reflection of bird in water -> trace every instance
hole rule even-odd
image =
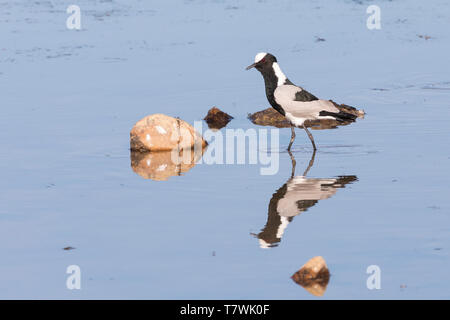
[[[256,235],[259,239],[261,248],[267,248],[277,246],[280,241],[287,226],[293,219],[297,215],[306,211],[320,200],[328,199],[336,193],[338,188],[343,188],[346,184],[351,183],[357,180],[357,176],[341,176],[334,178],[307,178],[306,175],[313,165],[315,156],[314,152],[308,166],[302,176],[295,176],[295,168],[296,162],[291,152],[289,152],[292,162],[292,171],[291,178],[279,189],[274,193],[269,203],[267,223],[260,233]]]

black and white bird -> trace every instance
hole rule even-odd
[[[293,84],[285,75],[278,64],[276,57],[269,53],[262,52],[255,55],[255,62],[245,69],[248,70],[255,67],[262,75],[264,79],[267,98],[272,107],[288,119],[291,124],[291,138],[288,150],[290,150],[295,138],[295,127],[302,127],[306,132],[312,143],[314,150],[316,150],[316,146],[312,135],[304,124],[306,120],[315,120],[330,119],[338,121],[354,121],[358,116],[339,110],[332,101],[319,99],[315,96],[302,88]]]

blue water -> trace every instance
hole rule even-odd
[[[366,25],[368,1],[157,1],[77,1],[82,13],[82,31],[66,29],[67,1],[20,1],[0,2],[0,79],[2,115],[0,119],[0,298],[65,299],[117,298],[160,299],[213,299],[217,298],[270,299],[318,299],[289,278],[311,257],[323,256],[332,275],[322,299],[449,298],[450,234],[450,130],[448,125],[450,113],[449,3],[445,1],[380,1],[382,30],[367,30]],[[292,166],[286,149],[291,130],[280,129],[280,150],[280,168],[278,174],[261,176],[258,165],[197,165],[184,175],[164,181],[145,180],[130,168],[129,132],[135,122],[147,115],[159,112],[191,122],[202,119],[213,105],[235,117],[226,128],[258,128],[246,119],[247,114],[268,108],[261,77],[256,71],[243,71],[259,51],[273,52],[289,79],[318,96],[365,109],[367,116],[351,125],[334,130],[312,131],[319,149],[308,178],[332,179],[341,176],[357,176],[357,180],[340,189],[330,198],[318,202],[289,223],[278,246],[263,250],[256,236],[267,223],[271,196],[290,179]],[[296,175],[301,175],[310,161],[312,150],[306,135],[298,128],[293,153],[296,160]],[[81,267],[81,290],[66,289],[66,267],[73,264]],[[381,270],[381,290],[368,290],[366,267],[377,264]],[[75,250],[62,250],[69,245]]]

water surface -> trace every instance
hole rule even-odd
[[[317,299],[290,278],[310,258],[323,255],[332,275],[322,299],[448,298],[450,251],[450,154],[449,3],[436,0],[433,5],[419,1],[378,1],[382,11],[382,29],[370,31],[365,27],[367,1],[193,1],[165,2],[81,0],[82,31],[66,30],[66,1],[5,1],[0,4],[0,86],[2,93],[0,172],[0,298],[76,298],[203,299],[208,298]],[[275,54],[289,79],[318,96],[365,109],[367,116],[351,125],[332,130],[312,131],[319,149],[305,179],[302,175],[313,155],[307,135],[299,128],[293,150],[297,170],[292,181],[292,159],[286,151],[291,130],[280,129],[280,150],[280,169],[276,175],[261,175],[259,165],[196,165],[182,175],[163,181],[145,179],[132,170],[129,147],[129,132],[136,121],[151,113],[163,113],[192,122],[202,119],[213,105],[235,117],[226,128],[255,128],[246,115],[268,107],[260,74],[243,70],[260,50]],[[297,216],[293,207],[274,207],[278,196],[288,187],[300,189],[304,178],[312,195],[302,197]],[[74,263],[82,269],[82,290],[67,290],[65,269]],[[367,290],[367,266],[378,265],[382,271],[381,290]]]

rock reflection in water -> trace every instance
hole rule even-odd
[[[195,148],[193,149],[186,149],[178,151],[176,150],[164,152],[145,152],[131,151],[130,157],[131,159],[131,166],[134,172],[143,178],[160,181],[168,180],[172,176],[179,176],[187,172],[196,165],[196,164],[201,158],[206,148]]]
[[[330,277],[330,273],[323,257],[318,256],[311,259],[306,263],[295,273],[291,277],[293,281],[301,286],[310,293],[315,296],[323,296],[326,290]]]
[[[302,176],[295,176],[295,160],[290,152],[293,167],[291,178],[280,188],[274,193],[269,203],[267,223],[260,233],[256,235],[259,240],[260,248],[267,248],[274,247],[278,245],[288,225],[294,217],[314,206],[318,201],[330,198],[336,193],[339,188],[343,188],[348,184],[358,180],[356,176],[340,176],[333,178],[307,178],[306,175],[313,165],[315,156],[315,151],[307,168]]]

